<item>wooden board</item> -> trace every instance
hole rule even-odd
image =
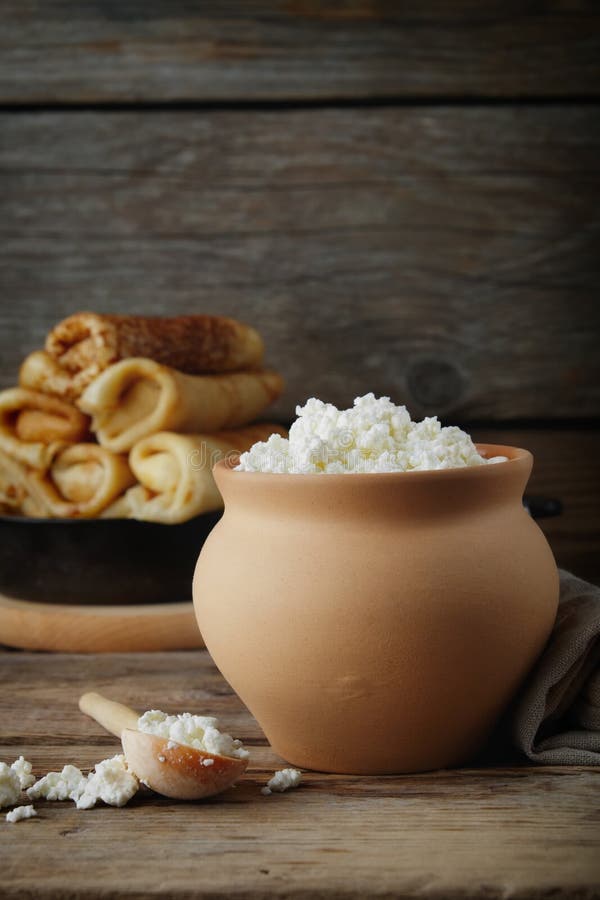
[[[395,3],[391,0],[356,0],[341,2],[309,0],[272,0],[268,2],[230,0],[213,4],[151,0],[130,2],[45,0],[3,0],[0,39],[0,99],[5,102],[187,100],[378,97],[503,96],[598,95],[597,63],[600,50],[598,6],[592,2],[523,4],[515,0],[479,4],[466,0],[449,4],[434,0]]]
[[[21,359],[59,318],[80,308],[147,313],[224,312],[249,321],[265,333],[270,361],[286,375],[289,389],[273,414],[291,419],[296,404],[312,394],[343,405],[370,389],[407,403],[415,415],[435,413],[461,419],[567,418],[600,415],[600,310],[594,287],[600,276],[600,114],[594,107],[507,108],[326,109],[267,112],[42,113],[0,116],[1,269],[5,301],[2,306],[0,384],[13,383]]]
[[[38,803],[39,818],[12,827],[1,821],[0,862],[4,898],[141,898],[160,893],[176,900],[199,898],[363,898],[514,898],[520,900],[589,900],[600,896],[599,770],[579,768],[474,768],[401,777],[353,777],[307,772],[299,790],[264,798],[259,790],[282,761],[270,750],[257,724],[216,671],[206,651],[105,657],[0,653],[0,758],[9,762],[22,752],[32,761],[36,775],[60,768],[69,760],[85,769],[118,750],[118,742],[76,709],[79,694],[94,687],[139,710],[152,706],[175,712],[213,713],[251,748],[251,764],[240,785],[218,798],[196,803],[176,803],[147,793],[138,795],[127,807],[77,811],[72,803]]]
[[[57,651],[76,653],[137,652],[175,649],[196,649],[204,646],[195,618],[192,603],[171,603],[104,606],[40,603],[11,598],[0,594],[0,644],[32,650]]]

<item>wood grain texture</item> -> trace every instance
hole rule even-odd
[[[449,4],[436,0],[395,3],[391,0],[352,0],[321,2],[314,0],[271,0],[267,2],[232,0],[215,4],[130,0],[125,4],[114,0],[55,0],[51,4],[40,0],[4,0],[0,38],[0,100],[6,102],[266,99],[395,96],[494,96],[598,94],[599,12],[595,2],[522,4],[514,0],[481,4],[466,0]]]
[[[534,454],[534,469],[526,490],[528,495],[560,500],[564,509],[558,517],[538,519],[538,524],[548,539],[558,565],[595,584],[600,584],[600,517],[598,512],[600,498],[600,429],[514,429],[477,427],[470,430],[474,439],[486,443],[503,443],[528,449]]]
[[[312,394],[344,406],[369,389],[407,403],[413,413],[476,419],[600,416],[600,310],[594,290],[600,276],[600,113],[595,108],[551,106],[510,108],[333,109],[262,112],[49,113],[6,115],[0,118],[0,275],[2,282],[0,383],[13,384],[21,357],[42,343],[45,333],[59,318],[80,309],[158,314],[210,312],[236,316],[256,326],[265,335],[270,363],[287,377],[288,391],[273,412],[284,420],[293,417],[295,405]]]
[[[0,718],[3,724],[0,758],[10,761],[23,752],[39,775],[71,761],[85,769],[119,749],[117,741],[76,709],[80,692],[96,688],[138,710],[153,706],[173,712],[213,713],[251,748],[251,765],[239,785],[219,797],[194,803],[175,803],[148,793],[140,794],[126,807],[78,811],[72,803],[38,803],[39,818],[15,827],[0,823],[3,898],[140,898],[157,895],[173,898],[356,898],[489,898],[587,900],[600,894],[599,770],[576,768],[475,768],[401,777],[353,777],[306,772],[299,790],[265,798],[259,789],[282,762],[268,747],[258,726],[220,676],[205,651],[105,657],[0,653]]]
[[[99,606],[32,602],[8,597],[0,593],[0,644],[24,649],[81,653],[140,652],[176,649],[196,649],[204,646],[196,621],[191,602],[145,604],[114,606]]]

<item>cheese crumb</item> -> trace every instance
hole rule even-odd
[[[387,397],[376,398],[373,393],[355,399],[353,408],[343,410],[312,397],[302,406],[296,408],[297,419],[290,427],[288,440],[275,433],[266,441],[254,444],[249,451],[242,454],[237,469],[241,471],[295,474],[314,474],[373,473],[419,471],[483,465],[505,461],[506,457],[483,458],[478,452],[469,435],[456,426],[442,427],[437,417],[427,417],[419,422],[413,422],[405,406],[397,406]]]
[[[202,765],[206,767],[210,767],[210,766],[214,765],[214,759],[210,758],[206,758],[202,761]]]
[[[37,816],[37,812],[32,805],[23,805],[15,808],[6,814],[6,821],[9,823],[16,823],[23,820]]]
[[[0,762],[0,808],[13,805],[17,803],[21,790],[20,781],[17,772],[4,762]]]
[[[30,799],[44,799],[52,801],[78,800],[85,788],[87,780],[79,768],[69,764],[64,766],[61,772],[50,772],[39,780],[27,790],[27,794]]]
[[[142,732],[165,738],[198,750],[203,750],[213,754],[243,759],[249,757],[249,751],[245,750],[241,741],[233,739],[229,734],[219,731],[219,721],[214,717],[199,716],[186,713],[175,715],[170,715],[158,710],[149,710],[138,719],[138,730]]]
[[[82,793],[76,801],[77,809],[88,809],[94,807],[99,799],[108,805],[120,807],[124,806],[139,789],[139,783],[136,777],[126,766],[124,756],[120,754],[96,764],[94,772],[89,774]]]
[[[266,796],[270,795],[273,792],[283,792],[289,789],[298,787],[302,776],[299,770],[292,768],[287,768],[276,771],[273,776],[268,782],[267,786],[261,789],[261,793]]]
[[[11,768],[17,775],[22,790],[25,790],[35,783],[35,778],[32,774],[32,764],[21,755],[16,761],[12,763]]]

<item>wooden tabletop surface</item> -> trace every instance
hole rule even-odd
[[[239,785],[213,800],[177,804],[144,790],[122,809],[104,806],[81,812],[71,803],[37,802],[38,818],[13,825],[0,821],[0,894],[7,898],[138,898],[157,895],[172,898],[365,898],[569,898],[600,898],[600,771],[589,768],[472,768],[400,777],[353,777],[306,771],[300,789],[265,797],[259,791],[273,771],[284,764],[269,748],[259,727],[214,667],[206,651],[81,656],[0,651],[0,759],[10,762],[23,752],[38,776],[70,762],[85,769],[119,750],[117,741],[77,710],[79,693],[93,688],[141,710],[149,707],[214,714],[252,750],[250,767]]]

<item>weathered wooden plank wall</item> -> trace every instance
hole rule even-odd
[[[11,339],[1,367],[4,381],[13,379],[18,361],[57,319],[77,308],[164,313],[218,309],[255,323],[268,338],[271,362],[288,375],[289,391],[275,412],[289,418],[296,402],[312,392],[344,405],[371,387],[406,400],[417,414],[434,413],[481,419],[591,416],[600,409],[600,356],[593,331],[581,324],[600,321],[595,285],[600,281],[599,216],[590,198],[597,185],[594,167],[600,156],[600,128],[588,128],[596,109],[560,107],[413,109],[169,112],[54,112],[1,115],[2,254],[5,285],[13,310],[7,309],[4,322]]]
[[[0,93],[8,101],[204,100],[392,97],[545,96],[596,95],[600,12],[595,0],[533,2],[525,0],[402,0],[220,0],[212,3],[178,0],[2,0]]]
[[[435,413],[463,422],[587,423],[580,442],[558,440],[556,429],[533,434],[544,474],[578,465],[579,479],[557,483],[575,531],[553,527],[552,541],[561,563],[600,579],[593,457],[598,459],[600,410],[600,79],[600,8],[595,2],[421,2],[277,0],[203,4],[180,2],[6,0],[0,11],[0,386],[14,382],[19,361],[60,317],[79,309],[166,313],[219,310],[249,320],[264,332],[271,360],[288,378],[289,390],[275,412],[283,420],[311,393],[344,405],[369,388],[407,403],[415,414]],[[543,474],[543,489],[552,494],[552,478]],[[583,468],[576,448],[586,446]]]

